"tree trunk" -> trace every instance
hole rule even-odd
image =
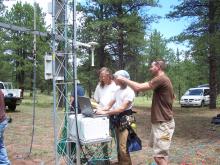
[[[118,41],[117,45],[118,49],[119,65],[119,67],[118,65],[119,69],[124,69],[125,65],[124,67],[124,42],[123,29],[123,25],[120,21],[120,20],[117,22],[118,26],[118,39],[117,43]],[[122,18],[123,12],[122,8],[122,4],[118,4],[118,14],[117,14],[119,19]]]
[[[99,65],[100,68],[105,66],[106,64],[106,58],[104,49],[105,45],[101,44],[98,49],[98,53]],[[99,43],[103,43],[103,38],[102,40],[101,38]]]
[[[209,24],[208,28],[209,36],[208,46],[208,50],[209,56],[208,54],[209,66],[209,76],[210,94],[210,103],[209,108],[211,109],[215,109],[216,107],[217,88],[217,64],[216,51],[215,44],[213,39],[215,35],[216,29],[216,23],[214,23],[215,15],[216,10],[215,9],[214,2],[210,0],[209,3],[209,11],[208,15],[209,19]]]
[[[52,82],[53,81],[49,80],[46,82],[47,86],[47,95],[50,95],[51,89],[50,84],[52,84]]]
[[[24,82],[25,74],[23,70],[22,70],[18,72],[16,72],[16,79],[18,83],[19,89],[21,89],[21,97],[25,96],[24,95]],[[17,69],[17,68],[22,67],[22,66],[21,62],[17,61],[16,62],[16,71]],[[17,50],[18,56],[21,56],[22,54],[22,50],[20,49]]]
[[[19,89],[21,89],[21,97],[25,96],[24,95],[24,73],[22,70],[21,72],[17,74],[17,80],[19,85]]]
[[[30,74],[31,79],[30,84],[30,95],[28,96],[32,97],[33,95],[33,87],[34,83],[33,85],[34,81],[33,76],[33,70]],[[32,66],[32,68],[33,68],[33,67]]]
[[[58,97],[57,101],[58,103],[58,107],[62,108],[63,106],[64,108],[64,97],[65,95],[64,90],[64,86],[61,82],[63,81],[56,81],[58,82],[57,86],[58,92]]]
[[[119,69],[124,69],[125,65],[124,67],[124,54],[123,56],[124,52],[123,45],[124,47],[123,40],[124,42],[123,37],[123,33],[121,29],[119,29],[119,32],[118,39],[119,37],[118,42],[118,49],[119,63]]]
[[[103,27],[99,29],[100,38],[99,39],[100,46],[99,47],[97,50],[98,53],[99,65],[98,65],[100,68],[105,66],[106,64],[105,65],[106,59],[104,50],[106,43],[105,45],[105,40],[104,31],[106,30],[105,27]],[[104,19],[104,7],[101,3],[100,8],[100,10],[99,19],[103,21]]]

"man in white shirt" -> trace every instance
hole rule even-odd
[[[99,82],[95,90],[94,96],[94,100],[100,105],[96,108],[100,107],[104,107],[107,106],[110,101],[111,101],[114,96],[115,93],[118,88],[119,90],[119,86],[117,86],[113,80],[113,76],[111,71],[109,68],[103,67],[99,70]],[[106,165],[110,164],[109,159],[108,161],[109,156],[108,153],[108,148],[107,143],[102,143],[103,153],[104,155],[104,159],[106,159],[103,163]],[[112,134],[112,136],[114,136],[113,129],[111,127]],[[111,125],[109,126],[112,127]]]
[[[135,95],[134,91],[125,83],[119,80],[115,79],[115,83],[121,87],[116,91],[114,96],[107,106],[103,107],[105,108],[98,109],[96,113],[99,114],[105,114],[116,117],[120,120],[121,117],[129,115],[132,115],[132,108]],[[122,128],[119,121],[114,124],[115,126],[116,134],[117,138],[118,154],[118,161],[120,165],[132,165],[132,164],[129,152],[127,150],[127,140],[129,133],[128,128]],[[116,76],[122,76],[126,78],[130,79],[130,77],[127,71],[123,70],[119,70],[113,75]],[[113,104],[115,106],[112,108]]]
[[[98,85],[97,85],[95,90],[94,97],[95,101],[102,107],[106,106],[110,101],[114,95],[116,90],[119,88],[115,83],[113,80],[113,78],[111,70],[105,67],[104,67],[100,69],[99,74],[99,81]]]

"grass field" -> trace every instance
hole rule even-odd
[[[39,107],[45,107],[52,106],[53,102],[53,99],[51,94],[50,96],[39,93],[37,93],[36,100],[36,105]],[[134,105],[140,107],[150,107],[151,105],[151,101],[152,101],[151,97],[147,96],[139,96],[135,98]],[[32,105],[33,103],[33,98],[29,96],[31,95],[29,93],[25,93],[24,98],[22,102],[22,105]],[[174,102],[174,107],[175,107],[179,108],[180,106],[179,102],[180,101],[176,100]],[[220,107],[220,94],[217,98],[217,107]]]
[[[31,154],[29,155],[31,144],[33,116],[33,111],[32,98],[26,94],[24,99],[22,105],[18,106],[15,112],[8,111],[7,114],[13,118],[13,122],[7,127],[5,134],[5,141],[12,164],[19,165],[25,164],[30,165],[49,164],[47,165],[54,164],[54,130],[53,126],[52,97],[38,94],[36,100],[35,123],[35,129]],[[174,111],[175,114],[176,128],[170,152],[170,165],[201,165],[220,165],[220,127],[214,128],[210,122],[212,117],[220,113],[220,109],[210,110],[206,107],[202,108],[179,108],[178,104],[176,104]],[[142,151],[132,153],[132,160],[134,165],[148,165],[152,160],[152,150],[147,147],[150,130],[150,112],[149,107],[152,100],[141,97],[135,99],[136,111],[137,127],[136,131],[142,140],[143,146]],[[63,110],[57,110],[58,116],[63,114]],[[61,125],[62,120],[57,120],[58,124]]]

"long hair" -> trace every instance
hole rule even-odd
[[[105,67],[103,67],[98,71],[99,77],[100,75],[100,74],[104,72],[105,73],[109,76],[110,80],[114,79],[113,78],[112,72],[109,68]],[[100,80],[100,86],[103,88],[105,84],[104,83],[104,82]]]

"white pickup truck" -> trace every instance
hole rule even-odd
[[[15,110],[17,105],[20,105],[22,100],[21,93],[21,89],[13,89],[12,83],[10,82],[4,82],[0,81],[0,88],[4,94],[5,105],[7,106],[9,110],[13,110],[13,111]]]

